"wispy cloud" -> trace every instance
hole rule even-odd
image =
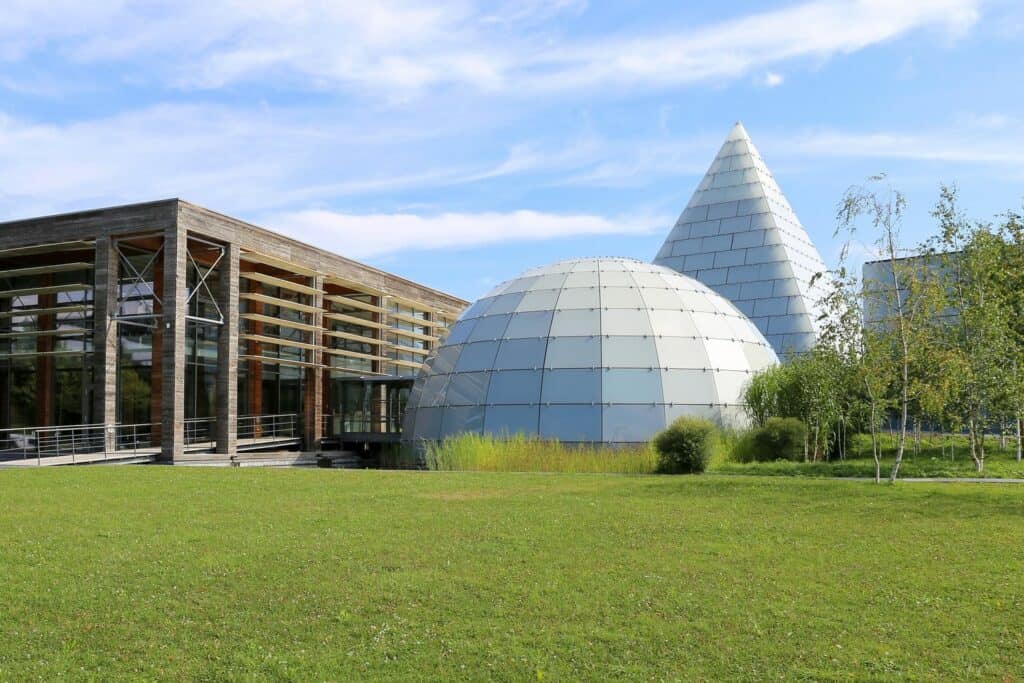
[[[699,27],[639,35],[612,32],[584,38],[574,35],[571,24],[552,30],[542,20],[559,13],[579,14],[584,4],[568,0],[500,4],[498,11],[464,0],[422,2],[383,0],[367,3],[309,0],[299,5],[286,1],[176,0],[137,5],[110,0],[39,3],[15,0],[0,11],[0,58],[15,60],[36,50],[50,49],[75,62],[117,64],[129,72],[140,60],[170,83],[189,88],[208,88],[274,77],[275,82],[293,87],[366,91],[393,97],[410,97],[432,88],[457,85],[483,92],[525,95],[614,86],[621,88],[654,87],[739,78],[793,59],[823,59],[855,52],[926,27],[954,36],[962,35],[978,20],[980,0],[815,0]]]
[[[524,210],[510,212],[444,213],[433,215],[420,215],[407,213],[362,215],[323,210],[310,210],[266,216],[264,222],[273,229],[306,241],[359,258],[363,258],[407,250],[463,248],[499,243],[536,241],[592,235],[612,235],[645,234],[660,231],[670,222],[667,216],[639,216],[607,217],[590,214],[561,214]]]

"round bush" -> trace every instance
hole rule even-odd
[[[768,419],[763,427],[753,430],[750,435],[749,454],[752,460],[763,461],[787,460],[796,462],[804,460],[804,443],[807,430],[803,422],[795,418],[781,418],[775,417]]]
[[[692,473],[703,473],[711,456],[711,440],[716,429],[714,424],[708,420],[700,418],[680,417],[654,438],[653,445],[659,456],[658,467],[659,472],[671,474]]]

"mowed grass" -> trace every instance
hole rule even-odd
[[[872,483],[774,478],[169,468],[152,466],[71,468],[0,472],[0,679],[53,678],[250,680],[453,679],[879,679],[1022,679],[1024,664],[1024,488],[1011,485],[953,484],[877,486]]]

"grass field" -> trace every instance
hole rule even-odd
[[[35,678],[348,680],[353,678],[450,679],[845,679],[1021,679],[1024,663],[1024,489],[1010,485],[896,485],[776,478],[221,469],[150,467],[94,467],[0,472],[0,680]]]

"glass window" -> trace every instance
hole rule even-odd
[[[460,345],[448,346],[441,347],[437,350],[436,354],[429,359],[429,368],[432,373],[439,374],[448,374],[454,371],[455,365],[463,347]]]
[[[658,309],[682,310],[685,306],[683,301],[674,290],[663,288],[646,288],[641,291],[644,304],[649,308]]]
[[[445,401],[449,405],[479,405],[484,403],[487,392],[490,374],[489,372],[469,372],[452,374]]]
[[[670,369],[661,371],[662,382],[665,401],[671,403],[704,404],[716,403],[718,396],[715,390],[715,380],[713,372],[700,369]]]
[[[527,292],[515,310],[518,312],[525,311],[546,311],[554,308],[558,296],[559,290],[555,289],[546,289],[542,290],[535,290]]]
[[[736,404],[743,403],[742,396],[745,387],[751,378],[751,374],[747,372],[737,371],[715,372],[715,377],[718,401],[719,403]]]
[[[600,283],[602,288],[611,287],[631,287],[636,284],[630,274],[631,273],[614,271],[603,270],[600,274]]]
[[[600,403],[602,399],[601,390],[601,383],[602,371],[598,369],[556,369],[544,371],[541,402],[546,403],[578,403],[583,404]]]
[[[699,334],[690,312],[679,310],[650,310],[648,314],[652,327],[652,331],[654,335],[694,337]]]
[[[546,337],[550,329],[553,312],[549,311],[532,311],[514,313],[505,332],[505,338]]]
[[[622,309],[608,309],[602,311],[601,332],[606,335],[635,335],[652,334],[648,311],[644,310]]]
[[[675,404],[675,405],[665,405],[665,425],[670,424],[676,419],[684,416],[702,418],[714,421],[718,421],[720,414],[720,409],[716,406],[710,406],[706,404],[700,405],[693,405]]]
[[[665,427],[665,414],[664,407],[660,405],[616,405],[603,407],[603,421],[602,425],[604,440],[613,443],[627,443],[646,442],[654,434]]]
[[[485,417],[484,432],[499,435],[509,435],[518,434],[535,435],[538,431],[538,420],[539,410],[537,406],[492,406],[487,408]]]
[[[770,348],[756,343],[748,342],[743,343],[744,353],[751,369],[760,369],[777,361],[776,356]]]
[[[487,404],[535,404],[540,402],[542,372],[530,370],[512,370],[493,373],[487,397]]]
[[[704,312],[713,312],[716,310],[706,293],[698,291],[680,291],[679,296],[683,302],[683,308],[693,311]]]
[[[523,292],[531,288],[531,287],[537,278],[534,276],[530,277],[522,277],[511,282],[504,290],[505,294],[516,292]]]
[[[717,314],[694,312],[692,315],[700,336],[707,338],[724,339],[731,339],[733,335],[732,331],[724,316]]]
[[[661,373],[655,370],[639,369],[618,369],[614,368],[605,370],[602,375],[602,400],[606,403],[642,403],[663,402],[663,397],[661,381]]]
[[[494,365],[494,369],[528,369],[541,368],[544,364],[546,344],[547,339],[539,338],[504,340],[499,348]]]
[[[419,405],[428,406],[437,406],[444,405],[444,395],[448,388],[448,375],[432,375],[423,381],[423,398]]]
[[[460,372],[465,372],[479,370],[488,370],[492,368],[494,359],[500,343],[496,341],[487,341],[468,344],[464,346],[456,364],[456,370]]]
[[[717,340],[709,340],[706,346],[709,362],[709,367],[720,370],[745,370],[749,367],[742,341]]]
[[[469,337],[468,341],[472,342],[499,339],[503,336],[506,327],[511,316],[507,314],[504,315],[488,316],[480,318]]]
[[[461,320],[455,323],[451,328],[446,339],[446,343],[450,345],[460,344],[468,340],[471,333],[477,322],[477,318],[466,320]]]
[[[555,307],[559,309],[585,309],[598,308],[600,304],[600,290],[595,287],[591,288],[566,288],[562,290]]]
[[[579,442],[588,441],[595,442],[601,440],[601,407],[597,405],[556,405],[546,406],[540,407],[540,436],[545,439],[555,439],[565,442]]]
[[[635,309],[645,306],[638,289],[627,287],[602,287],[601,294],[601,306],[604,308],[631,308]]]
[[[483,315],[493,302],[495,298],[491,297],[487,297],[480,299],[470,306],[462,315],[462,320],[468,320]]]
[[[571,310],[555,310],[550,335],[554,337],[596,335],[600,333],[601,325],[600,311],[596,309],[592,310],[586,309],[575,309]]]
[[[484,406],[467,406],[465,407],[456,407],[444,409],[441,433],[441,438],[453,436],[463,433],[481,433],[483,426]]]
[[[548,340],[547,352],[544,365],[549,368],[589,368],[601,365],[601,338],[594,336],[588,337],[559,337]]]
[[[709,368],[710,364],[704,346],[704,340],[698,339],[675,337],[660,337],[655,339],[655,344],[658,352],[659,366],[670,368],[679,368],[700,369]]]
[[[602,350],[602,365],[606,367],[621,367],[648,368],[658,366],[658,355],[656,350],[654,337],[613,336],[604,339]]]
[[[558,272],[551,272],[540,276],[534,283],[532,289],[537,290],[553,289],[556,290],[562,288],[567,274],[567,268],[557,268]]]
[[[574,272],[567,275],[564,285],[565,288],[594,287],[598,287],[598,278],[596,270],[588,272]]]
[[[413,434],[413,439],[422,439],[435,440],[440,437],[442,416],[444,409],[432,407],[421,407],[416,411],[415,418],[415,423]]]
[[[519,293],[509,293],[498,296],[491,307],[487,311],[488,316],[500,314],[512,313],[523,298],[523,293]]]

